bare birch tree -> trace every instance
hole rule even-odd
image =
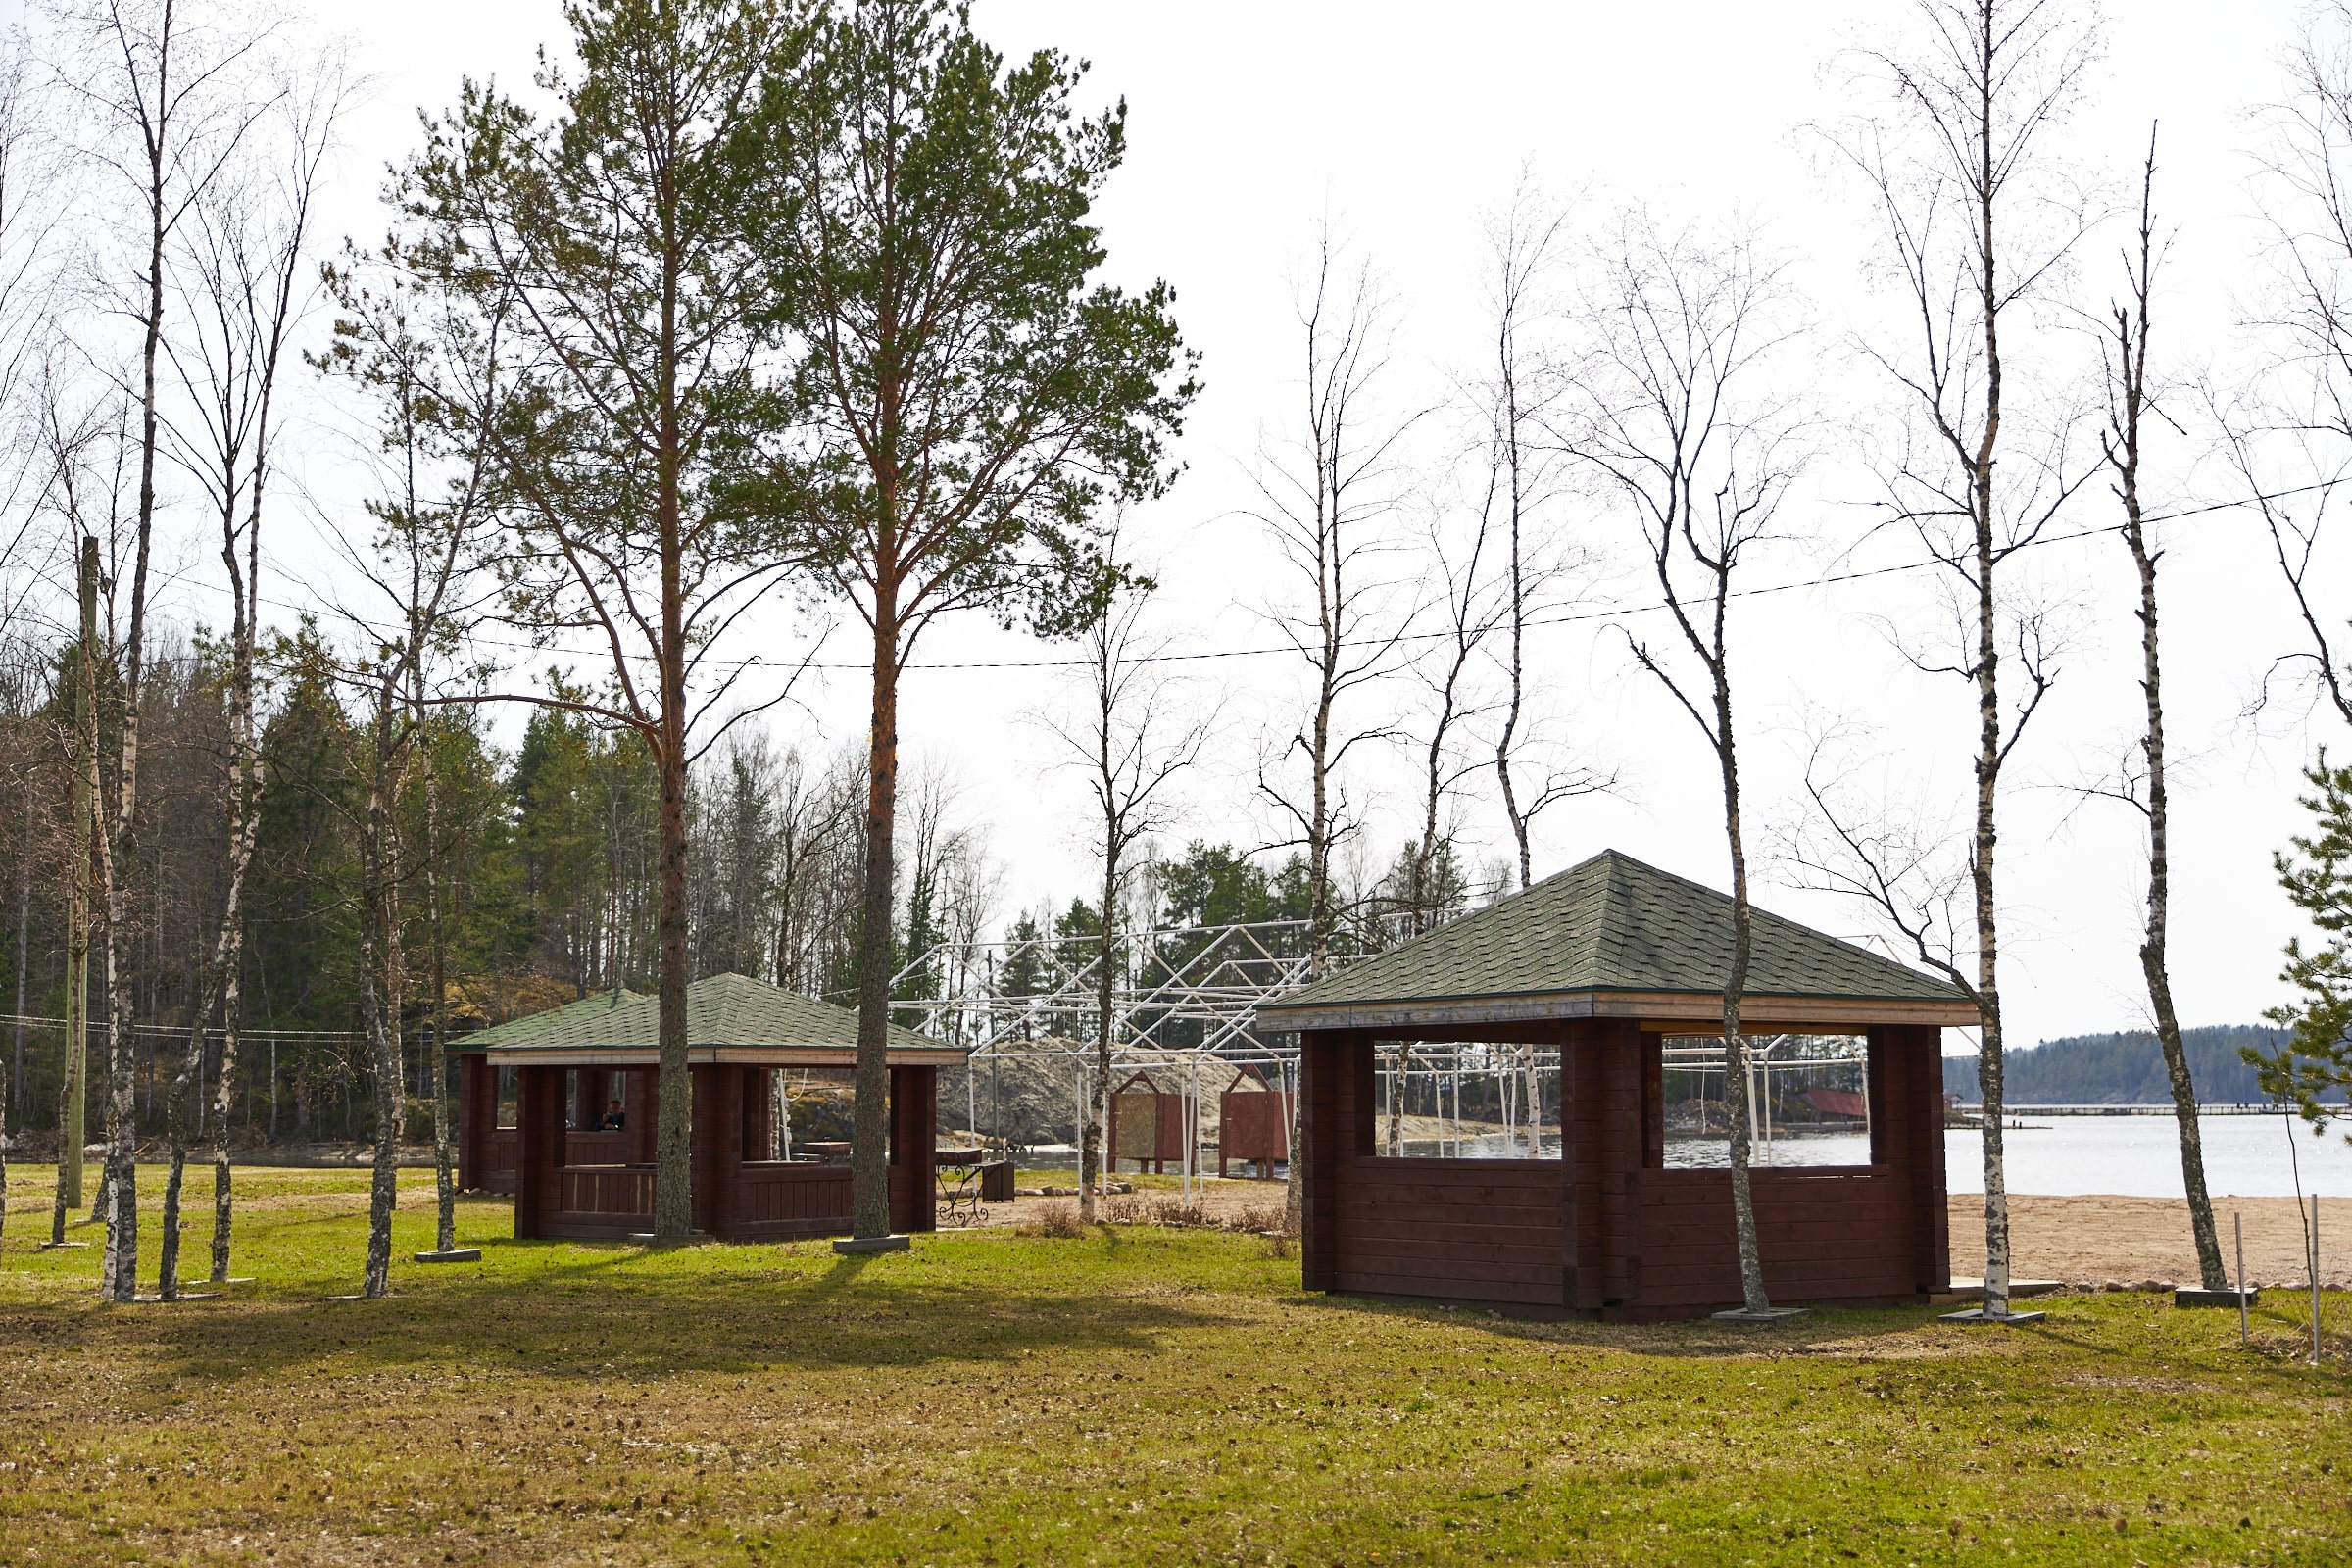
[[[2251,706],[2257,716],[2287,689],[2301,688],[2306,704],[2352,727],[2352,662],[2343,652],[2344,602],[2328,590],[2341,579],[2341,528],[2334,516],[2352,456],[2352,6],[2331,0],[2311,9],[2288,62],[2290,91],[2267,113],[2271,134],[2261,154],[2260,207],[2272,230],[2270,278],[2254,322],[2261,358],[2231,396],[2208,387],[2204,396],[2240,497],[2258,510],[2298,628],[2297,645],[2275,656]],[[2324,744],[2303,773],[2314,792],[2299,799],[2313,817],[2310,835],[2291,838],[2295,854],[2273,857],[2280,884],[2323,938],[2309,948],[2301,935],[2288,940],[2281,978],[2300,995],[2265,1015],[2292,1031],[2274,1051],[2243,1051],[2267,1092],[2292,1099],[2317,1130],[2329,1116],[2328,1097],[2352,1079],[2352,1043],[2347,1042],[2341,875],[2347,770],[2329,763]]]
[[[1081,1218],[1093,1222],[1102,1152],[1098,1139],[1105,1123],[1115,1034],[1115,990],[1121,963],[1122,918],[1138,871],[1137,851],[1152,835],[1165,830],[1174,819],[1176,782],[1198,762],[1211,732],[1211,717],[1187,710],[1179,683],[1156,659],[1166,648],[1145,625],[1150,588],[1140,585],[1117,594],[1082,636],[1084,696],[1071,714],[1049,718],[1047,723],[1084,776],[1093,813],[1102,877],[1100,929],[1097,934],[1097,1012],[1089,1108],[1081,1132]]]
[[[136,330],[139,342],[130,377],[138,411],[136,505],[128,546],[130,581],[116,623],[115,766],[101,806],[97,872],[102,902],[108,1005],[105,1197],[108,1230],[100,1295],[124,1302],[135,1295],[137,1260],[134,1074],[130,940],[133,868],[138,863],[140,723],[159,458],[164,450],[161,397],[172,242],[194,206],[211,190],[269,100],[248,90],[246,67],[268,32],[189,24],[171,0],[74,0],[54,18],[71,57],[65,79],[95,131],[86,152],[112,177],[137,220],[121,225],[132,248],[122,257],[113,306]]]
[[[83,1201],[89,1046],[89,967],[92,921],[93,844],[101,790],[97,693],[102,654],[98,620],[102,570],[100,527],[113,537],[125,506],[124,478],[135,448],[129,434],[129,400],[115,395],[70,418],[63,388],[53,374],[44,376],[43,446],[51,476],[47,502],[77,545],[76,558],[77,627],[64,662],[70,719],[61,747],[69,773],[67,840],[68,885],[65,943],[66,1047],[59,1119],[59,1157],[49,1245],[64,1246],[67,1212]],[[103,1212],[103,1185],[91,1193],[94,1218]]]
[[[373,439],[385,491],[368,505],[375,529],[369,555],[352,554],[353,575],[370,587],[376,655],[360,672],[371,703],[368,807],[360,830],[364,860],[376,885],[364,892],[363,945],[372,960],[368,1000],[384,1017],[368,1025],[379,1105],[366,1296],[380,1296],[386,1288],[404,1078],[400,1036],[408,964],[401,953],[411,885],[421,881],[429,997],[426,1006],[436,1171],[436,1251],[454,1250],[456,1178],[447,1058],[448,1019],[444,880],[452,848],[443,818],[436,741],[442,708],[471,700],[471,686],[447,668],[495,586],[475,587],[498,549],[486,538],[496,468],[496,434],[510,392],[503,352],[513,300],[479,317],[421,293],[402,277],[345,266],[327,272],[340,315],[336,344],[322,363],[353,380],[376,406]],[[413,787],[423,793],[422,837],[410,857],[398,818],[402,796]]]
[[[225,862],[218,919],[196,981],[185,1051],[166,1093],[168,1158],[158,1294],[168,1300],[178,1293],[181,1195],[188,1138],[189,1097],[201,1091],[216,1014],[223,1024],[215,1103],[213,1279],[227,1280],[234,1211],[227,1143],[228,1093],[236,1067],[244,928],[243,895],[260,820],[263,781],[255,712],[255,649],[265,499],[271,476],[279,373],[317,282],[308,232],[320,171],[331,149],[344,96],[343,74],[334,58],[306,52],[296,81],[289,68],[269,94],[275,110],[268,125],[256,127],[236,168],[222,172],[194,202],[185,227],[177,289],[189,328],[165,348],[191,414],[170,425],[168,448],[215,513],[230,599],[227,686],[228,776],[223,800]]]
[[[1285,829],[1275,847],[1298,847],[1306,857],[1310,978],[1327,971],[1341,906],[1335,893],[1334,851],[1362,825],[1345,787],[1345,767],[1355,749],[1392,737],[1394,725],[1353,717],[1353,698],[1396,673],[1410,612],[1401,610],[1395,515],[1399,505],[1403,445],[1422,412],[1397,415],[1381,408],[1376,387],[1388,363],[1391,313],[1366,263],[1349,268],[1333,236],[1325,230],[1298,303],[1302,399],[1295,453],[1286,461],[1262,461],[1254,480],[1263,505],[1256,514],[1284,559],[1292,585],[1305,591],[1267,610],[1270,620],[1304,664],[1308,685],[1301,712],[1269,738],[1257,769],[1257,789]],[[1298,1230],[1304,1119],[1295,1111],[1285,1227]]]
[[[2125,297],[2111,306],[2103,339],[2108,408],[2100,447],[2126,519],[2121,532],[2136,572],[2141,638],[2144,721],[2136,768],[2130,765],[2108,794],[2139,811],[2147,831],[2147,888],[2145,920],[2138,955],[2175,1109],[2184,1186],[2202,1286],[2215,1292],[2230,1286],[2220,1245],[2203,1162],[2196,1089],[2190,1072],[2173,997],[2168,960],[2171,818],[2161,669],[2157,569],[2162,550],[2152,544],[2141,490],[2143,440],[2152,422],[2164,419],[2149,373],[2152,301],[2161,252],[2154,234],[2155,132],[2153,126],[2142,180],[2135,248],[2125,253]]]
[[[1504,679],[1492,757],[1503,812],[1514,843],[1519,889],[1533,884],[1533,829],[1538,816],[1564,800],[1607,791],[1616,785],[1611,769],[1566,760],[1529,772],[1541,758],[1539,713],[1530,690],[1529,638],[1562,574],[1581,563],[1581,555],[1553,514],[1563,493],[1560,454],[1544,427],[1564,385],[1557,367],[1546,364],[1536,335],[1548,308],[1545,291],[1566,232],[1566,215],[1548,206],[1524,176],[1508,207],[1487,224],[1489,323],[1494,338],[1488,372],[1468,388],[1480,416],[1486,480],[1481,522],[1502,532],[1501,639],[1497,660]]]
[[[1423,692],[1416,718],[1427,727],[1416,732],[1407,719],[1404,739],[1414,752],[1421,819],[1405,853],[1400,881],[1390,891],[1390,906],[1402,914],[1403,935],[1417,935],[1434,928],[1460,905],[1463,878],[1454,850],[1459,827],[1453,810],[1462,782],[1490,764],[1464,752],[1462,731],[1491,705],[1476,674],[1489,637],[1509,622],[1505,597],[1511,579],[1496,580],[1492,558],[1494,508],[1491,489],[1454,537],[1446,514],[1432,520],[1424,555],[1432,570],[1430,611],[1442,621],[1405,667]],[[1402,1154],[1402,1117],[1413,1054],[1409,1043],[1396,1047],[1384,1145],[1392,1156]],[[1524,1063],[1528,1084],[1536,1082],[1531,1054]]]
[[[1893,514],[1945,574],[1954,612],[1953,641],[1933,651],[1905,650],[1921,670],[1965,680],[1974,692],[1974,814],[1967,858],[1973,906],[1973,974],[1939,963],[1980,1008],[1986,1236],[1984,1316],[2007,1318],[2010,1249],[2001,1114],[2004,1037],[1999,982],[1998,808],[2003,771],[2053,677],[2047,622],[2020,605],[2014,557],[2039,540],[2091,467],[2071,463],[2065,416],[2034,421],[2055,400],[2034,398],[2033,312],[2050,295],[2083,227],[2082,199],[2069,186],[2056,146],[2097,45],[2094,18],[2065,0],[1916,0],[1916,35],[1907,51],[1875,51],[1863,57],[1863,86],[1885,96],[1886,110],[1843,126],[1838,140],[1879,218],[1901,328],[1864,346],[1899,394],[1905,432],[1884,468]],[[2004,662],[2014,657],[2023,693],[2004,696]],[[1847,880],[1861,889],[1887,884],[1884,869]],[[1877,906],[1899,927],[1899,907]]]
[[[1586,345],[1563,436],[1573,456],[1595,471],[1635,522],[1681,649],[1657,645],[1628,628],[1632,655],[1696,725],[1717,761],[1732,886],[1732,947],[1722,992],[1731,1178],[1744,1312],[1770,1314],[1750,1180],[1749,1059],[1741,1013],[1752,956],[1752,911],[1734,692],[1730,607],[1736,577],[1750,552],[1771,534],[1777,512],[1801,468],[1803,413],[1788,391],[1799,329],[1783,265],[1744,229],[1715,237],[1661,230],[1647,212],[1629,210],[1596,256],[1580,316]]]
[[[2258,710],[2271,705],[2277,684],[2302,685],[2347,726],[2352,726],[2352,667],[2338,640],[2346,606],[2328,602],[2325,589],[2333,576],[2330,508],[2340,505],[2340,481],[2352,465],[2352,2],[2329,0],[2313,8],[2287,60],[2289,92],[2266,113],[2269,134],[2260,154],[2260,209],[2270,230],[2270,273],[2251,321],[2260,357],[2232,396],[2206,387],[2203,397],[2233,482],[2265,523],[2274,562],[2292,604],[2300,645],[2278,656],[2254,701]]]

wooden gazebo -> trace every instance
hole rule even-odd
[[[1721,1036],[1721,991],[1733,945],[1730,898],[1611,851],[1259,1009],[1260,1025],[1302,1033],[1303,1285],[1313,1291],[1476,1303],[1519,1315],[1662,1320],[1741,1304],[1728,1170],[1665,1168],[1661,1042],[1668,1036]],[[1886,1304],[1949,1289],[1940,1029],[1977,1023],[1976,1008],[1957,988],[1850,944],[1758,909],[1742,1021],[1752,1033],[1858,1034],[1867,1038],[1868,1165],[1752,1169],[1766,1285],[1776,1303]],[[1377,1041],[1540,1044],[1558,1051],[1563,1156],[1557,1160],[1387,1158],[1374,1152]]]
[[[516,1237],[623,1238],[652,1228],[659,1057],[657,998],[615,990],[452,1041],[460,1084],[460,1182],[463,1187],[514,1193]],[[851,1170],[839,1155],[773,1159],[771,1072],[856,1064],[857,1014],[731,972],[696,981],[687,992],[694,1228],[725,1240],[769,1241],[843,1235],[850,1231]],[[934,1223],[936,1069],[964,1061],[965,1052],[893,1026],[888,1050],[891,1210],[894,1231],[929,1231]],[[500,1074],[514,1071],[514,1126],[500,1127]],[[621,1129],[599,1125],[612,1100],[623,1102]]]

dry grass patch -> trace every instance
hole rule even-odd
[[[647,1249],[511,1242],[503,1203],[466,1203],[461,1237],[486,1249],[481,1266],[399,1268],[392,1299],[332,1302],[360,1274],[364,1172],[246,1172],[238,1271],[260,1277],[222,1301],[117,1310],[91,1300],[95,1252],[34,1253],[20,1233],[0,1257],[0,1565],[171,1561],[307,1563],[1284,1563],[1512,1561],[1584,1563],[2337,1563],[2346,1535],[2352,1379],[2235,1348],[2236,1322],[2133,1298],[2061,1298],[2041,1330],[1960,1331],[1920,1310],[1832,1314],[1754,1335],[1712,1325],[1543,1324],[1310,1297],[1264,1239],[1202,1229],[1098,1226],[1063,1241],[1002,1233],[926,1237],[909,1255],[848,1261],[821,1246]],[[399,1256],[429,1241],[429,1174],[405,1194]],[[2267,1302],[2260,1321],[2282,1341],[2295,1322]]]

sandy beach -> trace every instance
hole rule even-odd
[[[2091,1285],[2196,1282],[2197,1268],[2186,1204],[2183,1200],[2107,1196],[2011,1196],[2013,1276]],[[2213,1203],[2226,1262],[2234,1270],[2231,1215],[2243,1217],[2246,1277],[2257,1285],[2307,1280],[2302,1230],[2293,1199],[2216,1197]],[[1983,1198],[1974,1194],[1950,1197],[1950,1257],[1954,1276],[1981,1276],[1984,1259]],[[2321,1200],[2322,1283],[2352,1286],[2352,1200]]]
[[[2112,1196],[2011,1196],[2013,1275],[2022,1279],[2054,1279],[2078,1286],[2194,1283],[2198,1272],[2184,1200]],[[2306,1281],[2302,1233],[2292,1199],[2217,1197],[2214,1203],[2226,1261],[2234,1269],[2230,1216],[2243,1217],[2246,1276],[2258,1285]],[[1285,1189],[1281,1183],[1207,1181],[1200,1205],[1213,1223],[1253,1228],[1279,1223]],[[1966,1193],[1949,1198],[1951,1268],[1956,1277],[1981,1277],[1984,1261],[1982,1198]],[[2322,1283],[2352,1287],[2352,1200],[2322,1200]],[[1177,1192],[1155,1186],[1111,1199],[1107,1217],[1129,1223],[1172,1217],[1180,1202]],[[1036,1224],[1049,1206],[1072,1206],[1075,1200],[1024,1197],[1012,1205],[988,1204],[988,1225]]]

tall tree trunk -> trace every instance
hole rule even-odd
[[[1319,575],[1319,589],[1324,598],[1320,615],[1324,638],[1321,656],[1322,679],[1312,725],[1309,834],[1309,982],[1321,979],[1329,970],[1334,921],[1330,877],[1329,752],[1334,702],[1333,679],[1340,656],[1337,594],[1331,587],[1332,566],[1326,565]],[[1291,1149],[1285,1195],[1285,1234],[1294,1238],[1302,1234],[1303,1168],[1308,1158],[1309,1126],[1304,1115],[1304,1088],[1293,1105]]]
[[[262,777],[253,707],[254,617],[258,610],[258,578],[252,570],[241,585],[247,600],[232,676],[231,735],[235,773],[231,787],[231,890],[217,964],[221,1024],[221,1050],[215,1089],[213,1160],[214,1215],[210,1277],[215,1284],[229,1279],[233,1225],[233,1191],[229,1152],[230,1119],[238,1061],[241,1025],[242,940],[241,890],[252,857],[260,817]],[[272,1046],[272,1120],[274,1120],[274,1050]],[[258,566],[258,550],[249,554],[249,564]],[[254,525],[258,529],[258,496]]]
[[[104,943],[104,994],[107,1000],[107,1094],[105,1103],[106,1153],[99,1193],[107,1228],[99,1288],[102,1298],[119,1303],[131,1301],[136,1296],[137,1247],[136,1168],[137,1062],[131,1024],[132,1001],[127,961],[127,869],[113,852],[127,839],[118,816],[93,835],[97,862],[95,882],[101,906]],[[131,798],[126,780],[118,778],[118,801]],[[125,738],[126,760],[136,743]]]
[[[887,1060],[894,899],[894,836],[898,758],[897,692],[900,654],[895,576],[878,572],[875,588],[864,879],[859,953],[859,1013],[854,1104],[853,1232],[861,1241],[890,1234],[889,1180],[886,1114],[889,1080]],[[883,562],[895,548],[895,538],[884,534]]]
[[[441,881],[443,844],[440,823],[438,772],[428,734],[423,781],[425,831],[425,886],[429,974],[432,992],[428,1060],[433,1104],[436,1181],[436,1250],[445,1253],[457,1248],[454,1218],[457,1179],[449,1090],[446,940],[443,918]]]
[[[137,773],[140,740],[144,623],[160,433],[158,382],[165,297],[165,243],[170,220],[167,202],[168,147],[162,125],[149,130],[145,142],[148,237],[141,370],[141,426],[134,568],[121,690],[121,755],[111,819],[100,837],[100,880],[105,892],[109,1015],[108,1154],[105,1176],[108,1231],[101,1295],[120,1303],[134,1299],[137,1268],[136,1142],[132,1003],[128,957],[128,882],[137,859]],[[172,17],[167,8],[158,53],[157,101],[167,112],[173,101],[170,76]]]
[[[199,966],[184,1056],[166,1093],[169,1161],[162,1219],[158,1294],[166,1301],[178,1298],[182,1200],[188,1145],[187,1106],[201,1097],[213,1011],[227,986],[227,976],[241,958],[241,895],[254,838],[250,817],[255,803],[249,798],[250,706],[250,637],[246,584],[237,566],[233,482],[225,488],[233,508],[224,514],[224,553],[232,581],[232,667],[229,698],[230,774],[227,791],[227,885],[212,952]],[[226,1096],[234,1057],[224,1047],[222,1067],[217,1086],[222,1108],[216,1124],[214,1272],[225,1279],[225,1247],[220,1231],[226,1133]]]
[[[395,734],[394,705],[401,669],[380,672],[372,764],[366,808],[363,854],[363,969],[365,974],[367,1026],[371,1049],[375,1130],[364,1296],[373,1300],[388,1293],[392,1219],[397,1200],[397,1162],[404,1131],[405,1078],[401,1037],[404,969],[400,937],[400,858],[396,805],[407,747]]]
[[[2189,1069],[2169,981],[2167,951],[2169,904],[2169,803],[2166,783],[2157,617],[2156,562],[2146,547],[2135,491],[2126,498],[2132,516],[2127,535],[2140,577],[2147,729],[2144,744],[2149,772],[2149,881],[2145,934],[2139,955],[2176,1111],[2182,1173],[2203,1288],[2227,1290],[2230,1283],[2221,1250],[2202,1156],[2198,1098]]]
[[[665,274],[659,515],[662,567],[661,688],[659,768],[659,1074],[655,1235],[663,1242],[683,1242],[692,1231],[693,1207],[690,1138],[692,1091],[688,1060],[687,991],[691,980],[687,899],[687,789],[684,573],[676,400],[676,273]]]
[[[1106,1135],[1113,1110],[1110,1094],[1114,988],[1112,965],[1116,940],[1113,919],[1118,882],[1117,825],[1106,820],[1106,852],[1099,949],[1097,1040],[1091,1112],[1083,1136],[1081,1153],[1081,1219],[1091,1223],[1096,1217],[1097,1172],[1102,1172],[1100,1185],[1106,1191],[1112,1171],[1108,1170],[1109,1148],[1106,1142],[1098,1146],[1098,1128]],[[1152,1147],[1156,1151],[1156,1122]]]
[[[2145,723],[2142,747],[2148,770],[2148,887],[2144,935],[2139,956],[2176,1112],[2183,1181],[2203,1288],[2217,1291],[2230,1288],[2220,1247],[2202,1157],[2197,1093],[2188,1066],[2170,985],[2167,953],[2169,913],[2169,802],[2161,680],[2156,554],[2149,549],[2139,489],[2141,416],[2145,412],[2153,284],[2152,201],[2156,135],[2153,126],[2144,173],[2136,270],[2132,273],[2133,301],[2115,310],[2119,379],[2111,379],[2111,431],[2103,444],[2126,514],[2125,538],[2139,578]]]
[[[7,1080],[0,1084],[0,1238],[4,1238],[8,1208],[6,1150],[8,1146],[8,1117],[12,1102],[24,1099],[22,1087],[25,1063],[25,998],[30,904],[30,847],[28,841],[21,854],[18,921],[14,947],[15,966],[15,986],[13,1058]]]
[[[687,1068],[687,986],[693,975],[687,948],[687,667],[684,629],[677,588],[681,568],[673,521],[661,567],[663,589],[661,663],[661,744],[656,752],[661,780],[661,1050],[659,1120],[654,1128],[654,1236],[662,1242],[684,1242],[694,1229],[694,1166],[691,1149],[694,1084]]]
[[[1740,788],[1730,688],[1723,664],[1722,614],[1730,584],[1719,579],[1714,691],[1728,849],[1732,862],[1734,949],[1723,997],[1730,1162],[1743,1308],[1754,1313],[1771,1309],[1764,1284],[1750,1172],[1751,1153],[1747,1045],[1741,1010],[1752,955],[1752,916],[1742,832]]]
[[[69,898],[66,963],[67,1013],[64,1073],[61,1103],[58,1180],[52,1221],[52,1245],[63,1244],[65,1214],[83,1201],[85,1146],[87,1142],[87,1085],[91,836],[97,792],[97,750],[95,687],[99,571],[98,540],[87,534],[81,540],[79,566],[79,639],[70,663],[73,700],[74,742],[69,749],[74,774],[70,788],[70,853],[73,860]]]
[[[1519,801],[1510,768],[1513,744],[1522,715],[1526,615],[1522,528],[1524,508],[1522,460],[1517,423],[1518,416],[1516,368],[1506,325],[1502,363],[1505,399],[1505,461],[1509,474],[1508,650],[1505,710],[1496,740],[1495,768],[1507,819],[1514,837],[1520,891],[1532,886],[1532,835],[1529,819]]]
[[[1976,123],[1980,306],[1984,332],[1985,394],[1983,433],[1970,469],[1975,545],[1978,632],[1979,751],[1975,768],[1977,797],[1971,870],[1978,943],[1978,989],[1981,1011],[1980,1081],[1984,1106],[1982,1139],[1985,1205],[1986,1252],[1983,1310],[1989,1317],[2009,1314],[2010,1246],[2002,1126],[2004,1039],[1997,976],[1998,937],[1995,884],[1997,785],[2004,753],[1999,700],[1994,503],[1995,455],[2002,414],[2003,368],[1999,336],[2000,296],[1996,282],[1995,193],[1998,189],[1993,143],[1996,52],[2007,42],[1994,36],[1992,5],[1979,5],[1978,59],[1984,63]]]

